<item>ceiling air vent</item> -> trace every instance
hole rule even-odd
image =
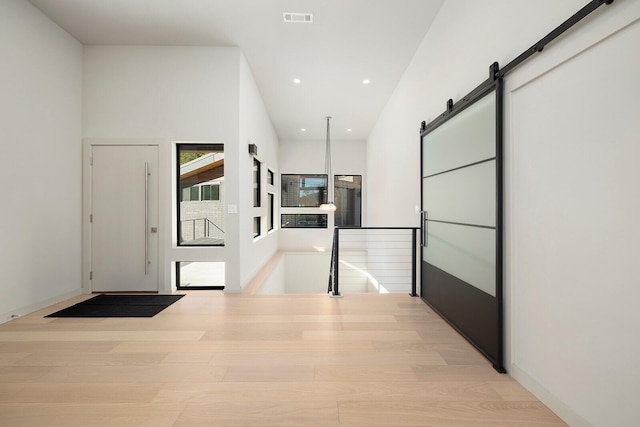
[[[313,13],[299,13],[287,12],[283,12],[283,18],[285,23],[309,23],[307,24],[313,23]]]

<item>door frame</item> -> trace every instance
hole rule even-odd
[[[82,269],[82,293],[89,294],[93,292],[90,274],[92,267],[91,257],[92,249],[91,223],[90,218],[92,202],[92,179],[91,162],[92,146],[156,146],[158,151],[158,225],[159,229],[158,244],[158,260],[157,265],[158,293],[171,292],[171,288],[167,286],[165,271],[165,242],[167,216],[165,207],[167,203],[165,192],[167,176],[171,173],[166,167],[168,154],[161,148],[167,145],[165,140],[157,139],[84,138],[83,142],[82,165]]]

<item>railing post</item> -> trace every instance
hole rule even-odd
[[[329,296],[333,298],[343,297],[342,296],[339,291],[339,227],[335,227],[334,230],[330,268],[329,287]]]

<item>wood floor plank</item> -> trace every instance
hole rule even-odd
[[[146,427],[172,427],[184,409],[184,405],[130,404],[93,404],[89,405],[47,404],[26,405],[20,404],[0,404],[0,417],[3,427],[29,427],[33,426],[48,427],[121,427],[125,426]]]
[[[304,340],[319,341],[355,341],[359,340],[374,341],[384,341],[411,340],[420,341],[420,336],[414,331],[397,331],[375,330],[367,330],[365,331],[305,331],[302,336]]]
[[[386,426],[390,425],[413,426],[422,426],[426,425],[437,426],[493,426],[500,424],[515,427],[557,427],[566,425],[554,414],[539,402],[427,402],[391,402],[383,400],[363,402],[339,402],[340,421],[342,426]]]
[[[271,341],[263,340],[241,341],[228,341],[205,340],[194,342],[155,342],[151,341],[129,342],[124,342],[114,347],[113,352],[160,352],[167,353],[173,351],[185,353],[199,352],[214,353],[218,351],[240,352],[281,351],[300,351],[311,352],[327,350],[336,351],[368,351],[372,349],[372,345],[369,341],[335,342],[313,342],[301,340],[289,341]]]
[[[23,382],[35,381],[47,375],[54,368],[42,366],[2,366],[0,369],[0,385],[4,383]]]
[[[17,366],[95,366],[118,365],[137,365],[141,366],[156,365],[160,363],[165,359],[167,355],[163,353],[121,353],[115,354],[104,352],[58,352],[54,354],[43,352],[35,352],[18,360],[12,365]]]
[[[241,402],[219,402],[208,404],[186,404],[184,410],[174,425],[178,427],[189,427],[204,426],[208,427],[223,426],[266,427],[272,426],[293,427],[323,427],[340,425],[336,401],[310,401],[290,403],[285,401],[277,402],[272,401],[264,402],[259,401]]]
[[[90,352],[108,352],[118,345],[120,341],[75,341],[71,342],[62,340],[56,341],[24,341],[20,342],[12,341],[2,341],[0,338],[0,354],[16,352],[27,353],[41,352],[45,353],[66,352],[75,352],[79,353]]]
[[[9,353],[0,353],[0,366],[10,366],[18,364],[21,360],[30,355],[30,353],[23,352],[19,352],[13,353],[7,352]]]
[[[440,353],[435,351],[419,353],[403,354],[396,352],[376,352],[372,351],[366,354],[366,358],[364,361],[362,351],[347,351],[343,350],[333,351],[322,350],[313,352],[307,351],[292,351],[286,352],[280,351],[270,352],[266,351],[256,352],[217,352],[212,358],[210,363],[215,365],[230,366],[255,366],[257,360],[264,369],[273,366],[322,365],[342,366],[346,367],[366,365],[391,365],[401,359],[406,364],[417,365],[421,364],[434,365],[447,365],[446,361],[441,357]]]
[[[500,374],[494,370],[488,362],[483,365],[451,365],[443,366],[415,365],[411,367],[420,381],[485,381],[489,382],[510,381],[514,381],[507,375]]]
[[[395,365],[379,365],[354,366],[332,365],[316,366],[315,371],[315,377],[317,381],[377,381],[384,382],[399,381],[406,382],[419,380],[410,366],[397,364]]]
[[[17,383],[13,384],[4,383],[0,389],[0,404],[17,403],[53,404],[77,404],[150,403],[157,395],[164,385],[159,383],[128,383]]]
[[[195,382],[200,381],[209,382],[222,380],[227,371],[227,367],[191,365],[158,364],[151,366],[133,366],[129,365],[119,366],[66,366],[49,368],[48,372],[39,377],[39,381],[54,383],[66,383],[85,382],[102,383],[125,382],[143,383],[170,382]]]
[[[514,381],[503,381],[499,382],[488,382],[488,386],[494,390],[506,401],[534,401],[536,400],[535,396],[518,383]]]
[[[193,403],[204,404],[222,401],[307,401],[326,400],[328,395],[337,401],[347,400],[352,401],[386,400],[393,401],[453,401],[494,401],[499,402],[505,400],[494,389],[484,382],[440,382],[424,383],[413,381],[344,381],[264,382],[171,383],[167,383],[158,393],[152,402],[159,403]]]
[[[162,363],[167,364],[176,364],[199,365],[206,365],[211,364],[211,361],[215,353],[191,353],[173,352],[166,355],[162,362]]]
[[[299,325],[295,324],[278,324],[269,323],[265,324],[256,324],[247,326],[243,324],[239,325],[226,325],[226,327],[216,328],[216,330],[209,330],[203,335],[202,340],[210,340],[223,341],[238,340],[242,341],[253,340],[271,341],[278,340],[284,340],[289,341],[302,339],[302,331]]]
[[[139,341],[145,340],[160,341],[196,341],[202,338],[206,331],[146,331],[132,330],[92,331],[72,331],[18,331],[20,332],[8,331],[0,332],[0,341],[6,342],[53,341]]]
[[[230,382],[263,382],[312,381],[316,378],[313,366],[297,365],[299,366],[273,365],[266,367],[259,365],[252,366],[232,367],[227,370],[221,381]]]

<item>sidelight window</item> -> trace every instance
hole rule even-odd
[[[178,206],[177,212],[178,228],[177,242],[181,246],[223,246],[225,242],[224,231],[225,227],[224,218],[224,148],[222,144],[177,144],[177,172]]]

